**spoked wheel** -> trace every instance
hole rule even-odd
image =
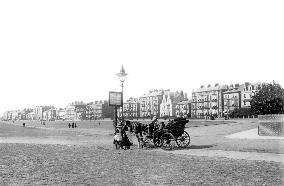
[[[162,145],[162,140],[161,135],[162,137],[162,132],[160,131],[156,131],[155,133],[154,131],[153,138],[153,142],[155,147],[161,147]]]
[[[142,136],[141,142],[143,147],[151,146],[152,143],[153,145],[152,139],[153,138],[151,138],[146,134],[143,133]]]
[[[174,146],[176,142],[175,143],[175,139],[174,136],[170,133],[165,133],[161,136],[162,146],[162,147],[168,150],[171,150]]]
[[[190,143],[190,138],[189,134],[185,131],[184,131],[181,136],[180,136],[176,138],[176,142],[178,146],[183,148],[187,147]]]

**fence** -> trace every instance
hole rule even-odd
[[[278,114],[273,115],[259,115],[258,118],[258,124],[259,122],[258,129],[258,135],[263,136],[284,136],[283,128],[284,126],[284,114]]]

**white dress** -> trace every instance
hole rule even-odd
[[[117,141],[122,141],[122,136],[118,133],[114,136],[114,140]]]
[[[126,134],[130,142],[133,144],[133,139],[130,131],[128,131],[130,130],[126,131]]]

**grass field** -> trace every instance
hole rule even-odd
[[[22,127],[23,121],[12,123],[0,123],[0,154],[0,185],[117,185],[187,185],[191,184],[204,185],[284,185],[283,172],[284,168],[282,163],[261,161],[241,160],[217,157],[187,156],[165,153],[151,149],[139,149],[135,146],[130,150],[115,150],[112,142],[113,130],[112,121],[91,121],[77,122],[78,128],[68,128],[68,122],[46,122],[46,125],[42,125],[38,122],[25,122],[27,127]],[[195,149],[214,150],[228,150],[254,152],[283,153],[278,140],[241,140],[227,139],[226,135],[257,127],[256,120],[199,121],[193,120],[186,127],[191,136],[191,145],[187,150]]]

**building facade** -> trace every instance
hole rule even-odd
[[[57,108],[59,109],[56,109],[56,119],[59,120],[66,120],[66,113],[65,109],[61,108]]]
[[[177,103],[176,106],[176,114],[175,112],[176,117],[191,117],[191,101],[187,100],[186,101],[182,101]]]
[[[191,117],[194,118],[204,118],[208,116],[221,117],[223,116],[224,105],[223,104],[223,92],[229,90],[228,86],[227,85],[223,85],[215,84],[216,85],[212,88],[210,84],[206,87],[202,86],[197,90],[193,90],[192,92]]]
[[[164,90],[160,90],[154,89],[156,90],[150,90],[149,93],[142,95],[144,96],[139,97],[140,109],[140,117],[145,118],[150,118],[154,116],[159,117],[160,115],[160,105],[162,101],[164,92]]]
[[[192,99],[191,116],[194,118],[206,118],[206,116],[223,117],[227,115],[231,112],[236,109],[243,108],[250,108],[250,102],[255,94],[257,92],[261,89],[264,83],[256,83],[252,84],[247,82],[241,85],[237,84],[231,84],[230,86],[226,85],[221,86],[217,84],[214,87],[208,86],[207,87],[201,86],[201,88],[197,90],[192,92]]]
[[[43,120],[46,121],[55,121],[57,118],[57,113],[56,109],[52,108],[43,112]]]
[[[43,120],[43,113],[48,110],[50,109],[54,109],[54,106],[36,106],[34,110],[35,115],[35,119],[38,120]]]
[[[174,97],[173,93],[168,90],[169,91],[164,92],[162,100],[160,106],[160,113],[159,117],[172,117],[174,113]]]
[[[235,89],[231,90],[230,90],[223,92],[223,99],[224,109],[223,114],[226,115],[233,111],[233,110],[241,108],[241,90],[242,86],[239,87],[235,86]]]
[[[35,113],[34,112],[30,112],[26,114],[26,119],[29,120],[35,120],[36,118]]]
[[[86,105],[86,119],[89,120],[94,120],[95,116],[94,118],[94,104],[95,103],[91,102],[87,104]]]
[[[250,102],[251,101],[253,96],[261,89],[264,84],[265,83],[252,83],[246,82],[243,86],[242,84],[241,93],[241,107],[244,108],[249,108],[251,107]]]
[[[69,104],[68,104],[65,109],[65,116],[66,120],[71,121],[77,120],[76,119],[75,105]]]
[[[104,117],[103,110],[104,110],[103,108],[107,105],[109,104],[105,101],[99,100],[101,101],[95,101],[93,105],[94,117],[96,119],[102,119]]]
[[[5,121],[6,121],[12,120],[12,112],[11,111],[7,111],[3,113],[3,115],[2,119]]]
[[[172,117],[176,116],[176,107],[178,103],[187,99],[183,93],[183,91],[177,92],[170,92],[170,90],[166,90],[168,91],[164,91],[164,92],[161,104],[160,105],[160,117]]]
[[[135,119],[136,117],[136,119],[140,117],[140,104],[138,99],[136,98],[129,98],[128,100],[123,103],[123,114],[124,118],[131,119]],[[122,109],[121,106],[118,110],[118,117],[122,117]]]
[[[86,107],[86,119],[88,120],[92,120],[108,118],[112,118],[113,116],[113,108],[110,107],[108,101],[104,100],[99,100],[101,101],[95,101],[87,104]]]

